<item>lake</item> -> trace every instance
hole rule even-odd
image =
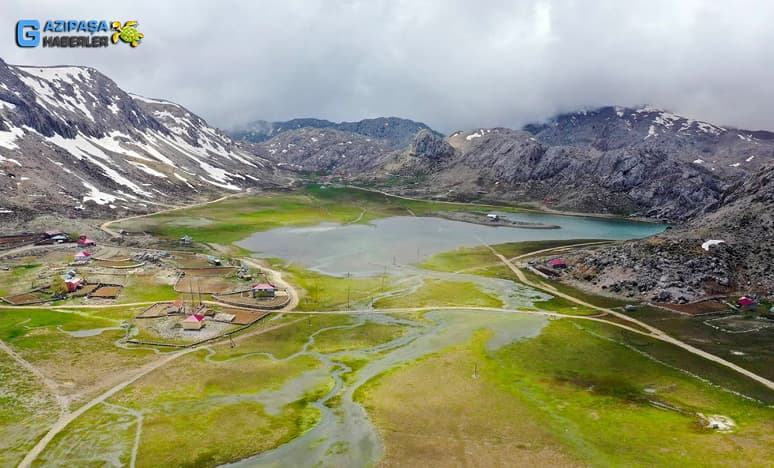
[[[572,239],[629,239],[646,237],[661,232],[666,226],[662,224],[646,223],[623,220],[542,214],[497,212],[500,216],[518,221],[558,225],[561,229],[530,229],[488,226],[438,218],[401,216],[378,219],[366,224],[349,224],[323,223],[315,226],[279,228],[255,233],[236,244],[252,252],[258,257],[280,258],[287,262],[299,263],[310,269],[327,275],[342,276],[348,274],[355,276],[372,276],[382,274],[403,265],[418,263],[435,254],[463,247],[524,241]]]

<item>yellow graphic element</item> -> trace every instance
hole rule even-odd
[[[111,24],[111,28],[116,31],[112,36],[112,42],[117,43],[119,39],[124,42],[129,43],[132,47],[136,47],[144,36],[144,34],[139,32],[135,27],[138,23],[137,21],[127,21],[122,26],[120,22],[116,21]]]

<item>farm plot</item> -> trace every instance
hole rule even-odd
[[[23,293],[0,298],[1,300],[13,305],[27,305],[45,302],[52,300],[51,293],[43,290],[36,290]]]

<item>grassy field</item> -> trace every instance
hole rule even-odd
[[[164,283],[150,275],[131,275],[117,300],[118,303],[148,302],[173,300],[181,295],[174,291],[173,285]]]
[[[314,349],[323,353],[329,353],[353,350],[371,347],[383,343],[388,342],[399,337],[404,334],[406,328],[395,325],[367,322],[353,328],[332,329],[321,333],[315,336]]]
[[[41,286],[40,282],[35,280],[42,267],[42,264],[34,262],[31,258],[29,263],[22,263],[11,266],[9,270],[0,271],[0,297],[25,291],[37,287]]]
[[[269,353],[278,359],[285,358],[299,351],[308,340],[311,335],[322,328],[333,326],[354,324],[355,319],[346,315],[333,314],[329,315],[310,315],[305,317],[287,316],[278,321],[262,321],[259,326],[270,327],[283,323],[287,323],[283,327],[260,334],[245,341],[241,341],[237,347],[232,348],[222,345],[216,347],[217,353],[210,358],[215,361],[247,356],[257,353]]]
[[[499,261],[485,245],[476,247],[465,247],[450,251],[437,254],[428,259],[419,266],[423,268],[437,271],[450,272],[484,267],[488,265],[496,265]],[[492,246],[496,251],[508,258],[514,257],[534,251],[573,244],[598,241],[594,239],[573,239],[569,240],[553,240],[516,242],[499,244]]]
[[[552,431],[543,425],[535,410],[513,398],[508,391],[493,385],[485,379],[472,377],[474,364],[480,361],[475,353],[468,349],[458,349],[425,359],[404,368],[398,369],[370,382],[359,390],[358,396],[372,416],[385,444],[385,456],[379,466],[578,466],[576,458]]]
[[[293,193],[267,194],[257,197],[236,198],[209,205],[127,221],[116,227],[134,231],[147,231],[168,239],[177,239],[187,234],[192,236],[196,241],[226,244],[248,237],[251,233],[278,227],[311,225],[323,222],[347,223],[357,221],[363,223],[386,216],[407,215],[428,215],[440,210],[447,211],[463,210],[467,211],[486,210],[486,206],[481,206],[408,200],[353,188],[313,185]],[[515,207],[497,207],[504,210],[517,212],[525,210]]]
[[[502,301],[491,295],[483,292],[473,283],[429,279],[424,281],[423,285],[415,292],[409,294],[385,298],[375,301],[374,308],[407,308],[433,306],[470,306],[499,308],[503,306]]]
[[[73,337],[66,332],[114,327],[119,324],[116,320],[75,312],[54,311],[42,309],[18,309],[14,310],[0,310],[0,338],[23,357],[60,385],[63,394],[74,396],[76,402],[86,398],[120,379],[127,373],[154,358],[149,350],[133,350],[116,347],[113,342],[124,336],[124,330],[106,330],[92,336]]]
[[[16,466],[28,449],[29,450],[48,428],[51,421],[58,416],[59,408],[56,402],[40,381],[27,370],[3,353],[0,357],[0,466],[5,467]]]
[[[591,323],[578,324],[565,320],[555,321],[537,337],[511,345],[488,357],[479,349],[484,366],[484,376],[523,402],[541,410],[548,419],[551,428],[579,455],[595,464],[610,466],[770,466],[774,459],[770,447],[774,439],[774,410],[758,403],[746,400],[651,359],[624,345],[634,342],[635,338],[622,339],[620,332],[607,325]],[[690,356],[670,346],[663,345],[658,358],[677,360],[682,367],[705,376],[712,364]],[[696,413],[725,415],[733,419],[738,426],[733,433],[721,433],[703,427]],[[644,352],[653,351],[655,345],[640,340]],[[717,368],[716,373],[730,373]]]
[[[285,278],[302,289],[298,310],[305,311],[321,311],[346,309],[360,303],[370,302],[372,297],[382,291],[382,287],[388,290],[391,288],[389,279],[384,279],[380,277],[358,278],[354,277],[350,278],[329,276],[314,272],[297,265],[290,265],[283,268],[286,273]]]
[[[723,390],[678,369],[711,376],[713,381],[740,380],[730,373],[668,345],[660,346],[622,336],[615,328],[602,324],[564,320],[552,321],[537,338],[523,340],[491,353],[484,348],[489,334],[479,333],[468,345],[455,347],[413,364],[390,371],[362,386],[357,395],[372,415],[387,448],[382,466],[417,466],[421,465],[544,466],[772,466],[774,454],[769,448],[774,440],[774,409]],[[728,416],[737,424],[732,432],[725,433],[705,428],[698,414]],[[755,394],[754,384],[748,383],[734,390]],[[640,353],[652,353],[667,365]]]

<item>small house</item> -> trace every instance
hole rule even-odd
[[[275,297],[277,289],[273,284],[269,283],[257,283],[259,284],[254,284],[251,288],[253,298],[260,297]]]
[[[96,242],[90,239],[85,235],[80,235],[78,240],[77,242],[78,246],[95,246]]]
[[[562,269],[567,268],[567,263],[562,259],[559,258],[555,258],[548,261],[547,265],[554,269]]]
[[[215,266],[221,266],[222,264],[222,262],[220,258],[210,255],[207,258],[208,263]]]
[[[77,262],[86,262],[90,259],[91,255],[92,254],[86,251],[79,251],[74,257],[74,261]]]
[[[491,213],[487,214],[487,219],[492,222],[499,221],[500,218],[498,214],[494,213]]]
[[[749,297],[745,296],[744,296],[740,298],[739,298],[737,302],[738,303],[740,307],[747,308],[751,308],[757,306],[757,302],[753,299]]]
[[[72,277],[70,278],[65,280],[65,283],[67,287],[68,292],[73,292],[77,290],[78,288],[82,286],[83,282],[84,281],[80,278],[76,277]]]
[[[204,327],[205,321],[205,316],[200,314],[192,314],[182,321],[184,331],[185,330],[199,330]]]
[[[183,245],[191,245],[193,241],[192,237],[188,235],[184,235],[180,240],[180,244]]]

